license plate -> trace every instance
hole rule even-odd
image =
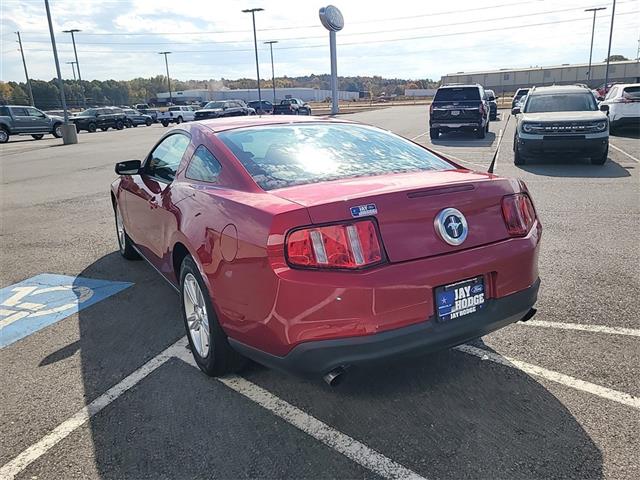
[[[439,321],[443,322],[470,315],[479,311],[484,307],[485,299],[485,293],[484,278],[481,276],[474,278],[435,288],[435,299],[437,310],[437,317]]]
[[[450,112],[452,116],[458,116],[460,113],[460,111],[458,110],[453,110]]]

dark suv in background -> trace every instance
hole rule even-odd
[[[102,107],[100,108],[90,108],[70,118],[75,125],[77,131],[86,130],[89,132],[94,132],[99,128],[103,131],[113,128],[120,130],[124,128],[127,121],[127,117],[121,108],[111,107]]]
[[[432,140],[437,139],[441,133],[456,130],[474,131],[477,138],[484,138],[489,129],[490,117],[490,109],[486,93],[481,85],[449,85],[441,86],[437,91],[430,108],[430,136]]]

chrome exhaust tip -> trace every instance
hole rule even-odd
[[[330,386],[333,387],[337,386],[343,380],[346,369],[341,366],[332,370],[323,376],[323,380]]]

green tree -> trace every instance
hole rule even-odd
[[[622,55],[611,55],[608,57],[609,61],[609,62],[628,61],[629,59]],[[605,58],[604,62],[607,62],[607,59]]]

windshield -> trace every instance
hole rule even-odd
[[[283,125],[232,130],[220,133],[219,137],[241,162],[259,186],[266,190],[347,178],[397,173],[452,169],[455,167],[418,145],[388,132],[371,127],[345,124],[306,124],[302,125]]]
[[[447,102],[456,101],[467,101],[480,100],[479,88],[475,87],[462,87],[458,88],[443,88],[438,90],[434,99],[434,101],[443,101]]]
[[[589,92],[582,93],[566,93],[550,94],[528,95],[524,110],[525,113],[561,112],[570,111],[594,111],[598,110],[596,102],[593,95]]]
[[[224,104],[224,102],[210,102],[206,104],[204,108],[207,109],[219,109],[223,108]]]
[[[80,113],[81,116],[95,116],[97,112],[97,110],[95,109],[88,109]]]

